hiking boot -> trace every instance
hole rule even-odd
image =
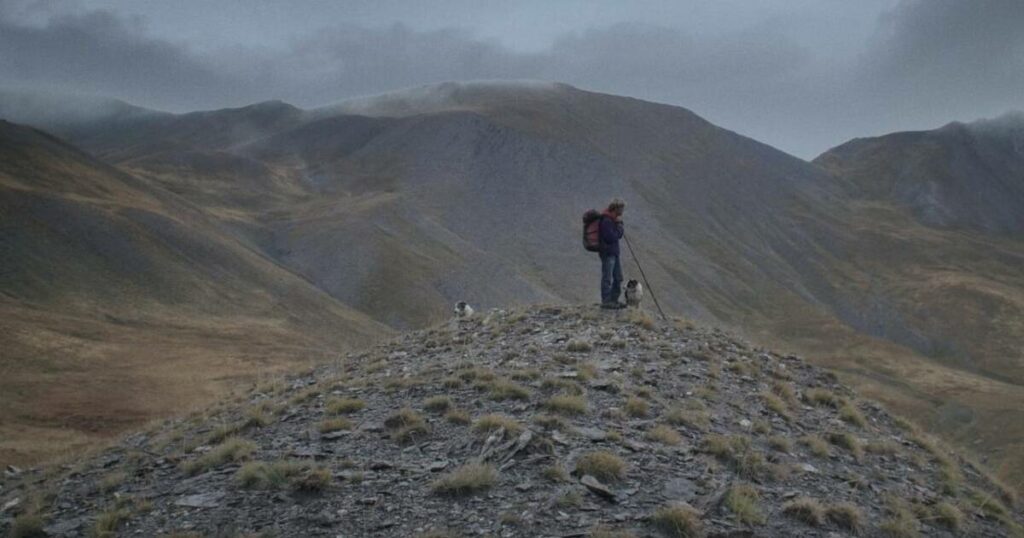
[[[606,303],[601,303],[600,308],[604,309],[613,310],[620,309],[620,303],[616,302],[604,302]]]

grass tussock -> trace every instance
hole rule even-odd
[[[231,437],[196,459],[185,463],[182,468],[188,475],[195,475],[212,468],[230,462],[237,462],[246,458],[256,450],[256,445],[251,441],[235,437]]]
[[[442,395],[438,395],[426,399],[423,403],[424,409],[437,413],[446,412],[453,406],[453,402],[450,397]]]
[[[961,531],[963,529],[965,520],[963,513],[959,508],[947,501],[941,501],[934,506],[934,516],[936,521],[954,533]]]
[[[867,426],[867,420],[860,411],[852,404],[848,403],[841,406],[839,410],[839,414],[840,418],[848,423],[862,428]]]
[[[646,432],[645,437],[648,439],[665,445],[674,446],[681,444],[682,438],[680,434],[672,427],[665,425],[656,425]]]
[[[804,399],[810,404],[820,407],[827,407],[838,408],[841,404],[841,399],[831,391],[819,388],[814,388],[804,392]]]
[[[583,353],[592,351],[593,347],[591,343],[585,340],[581,339],[572,339],[566,344],[566,349],[568,352],[579,353]]]
[[[849,451],[857,461],[861,461],[864,456],[864,449],[862,443],[855,437],[849,433],[843,432],[830,432],[827,436],[829,442],[833,444]]]
[[[702,431],[707,431],[710,427],[710,416],[705,410],[699,409],[685,409],[678,407],[674,407],[664,414],[663,419],[670,424],[677,426],[682,426],[693,430]]]
[[[811,454],[820,458],[827,458],[830,454],[830,449],[828,444],[825,440],[818,436],[812,435],[806,435],[800,438],[800,443],[806,447],[807,447]]]
[[[336,417],[334,418],[326,419],[321,422],[318,427],[320,433],[329,433],[339,431],[352,430],[353,424],[348,419],[341,417]]]
[[[98,515],[93,524],[90,534],[91,538],[111,538],[116,536],[118,528],[127,520],[130,515],[129,510],[122,508],[108,510]]]
[[[576,463],[575,470],[578,475],[590,475],[604,482],[611,482],[618,481],[624,478],[626,471],[626,463],[616,455],[606,451],[599,451],[586,454],[579,458]]]
[[[104,493],[108,493],[116,489],[126,481],[128,477],[127,473],[120,471],[116,471],[104,476],[98,483],[99,490]]]
[[[351,398],[332,398],[326,402],[325,407],[326,412],[333,415],[355,413],[365,408],[365,402],[359,399]]]
[[[578,383],[572,380],[554,377],[546,377],[541,384],[541,388],[546,391],[560,391],[568,394],[581,395],[584,393],[583,387]]]
[[[793,449],[793,445],[789,438],[777,435],[769,438],[768,443],[773,450],[784,453],[791,453]]]
[[[783,504],[782,509],[783,513],[788,516],[811,526],[821,526],[825,520],[825,510],[821,504],[817,500],[807,497],[799,497]]]
[[[652,317],[643,311],[638,309],[631,309],[630,316],[630,321],[644,329],[650,331],[656,329],[656,324]]]
[[[507,437],[517,435],[523,430],[523,426],[515,419],[506,415],[496,414],[489,414],[481,417],[475,422],[473,429],[478,432],[485,435],[503,428]]]
[[[879,528],[883,536],[890,538],[916,538],[920,536],[919,527],[919,521],[912,511],[906,508],[901,507],[892,511],[888,517],[881,522]]]
[[[444,418],[450,423],[462,425],[467,425],[472,421],[469,413],[460,409],[452,408],[445,413]]]
[[[702,447],[703,451],[714,456],[721,462],[727,464],[740,476],[747,479],[758,479],[773,475],[773,467],[769,465],[763,455],[754,448],[749,437],[741,435],[723,435],[713,434],[705,437]]]
[[[826,508],[825,513],[826,518],[834,524],[846,530],[855,535],[860,534],[863,530],[865,526],[865,517],[860,509],[855,505],[851,503],[840,503],[830,505]]]
[[[647,416],[649,412],[649,405],[646,400],[636,397],[629,397],[624,405],[624,411],[630,416],[636,418],[642,418]]]
[[[291,479],[302,471],[303,467],[299,463],[290,461],[279,461],[275,462],[249,462],[243,465],[235,474],[235,482],[241,487],[249,489],[282,489],[289,485]]]
[[[568,423],[562,418],[558,416],[546,414],[535,416],[534,422],[544,428],[550,430],[566,431],[569,427]]]
[[[50,535],[43,530],[44,524],[43,518],[39,515],[34,513],[25,513],[17,516],[13,521],[8,531],[9,538],[43,538]]]
[[[794,420],[785,401],[777,395],[769,392],[765,392],[761,396],[766,408],[770,410],[788,422]]]
[[[555,505],[562,509],[575,508],[579,508],[584,502],[580,493],[574,490],[570,490],[559,496],[555,501]]]
[[[407,444],[415,441],[428,435],[429,430],[422,416],[413,409],[406,407],[394,413],[385,419],[384,424],[391,432],[391,436],[393,440],[401,444]]]
[[[670,538],[695,538],[703,536],[703,527],[700,512],[687,504],[668,504],[657,509],[650,517],[651,524],[664,535]]]
[[[766,519],[760,504],[760,496],[755,487],[748,484],[741,484],[733,486],[729,489],[724,499],[725,506],[732,512],[741,523],[748,525],[763,525]]]
[[[496,401],[515,400],[528,400],[530,397],[530,392],[524,387],[509,380],[502,379],[493,381],[490,386],[490,391],[489,395],[491,399]]]
[[[777,380],[772,383],[772,393],[773,393],[781,398],[790,405],[796,405],[798,402],[795,389],[792,383]]]
[[[581,415],[587,413],[587,401],[583,396],[577,395],[567,395],[563,394],[553,396],[545,402],[545,408],[553,412],[569,416]]]
[[[487,490],[497,483],[499,475],[494,466],[482,464],[472,463],[463,466],[440,478],[432,484],[431,489],[436,494],[455,496],[469,495]]]
[[[876,441],[871,441],[864,446],[865,452],[876,455],[893,455],[899,453],[900,449],[898,445],[894,442],[886,440],[878,440]]]
[[[615,529],[601,525],[594,527],[588,531],[588,538],[638,538],[635,534],[627,530]]]
[[[541,474],[544,478],[552,482],[559,483],[564,483],[569,481],[570,477],[565,468],[557,464],[545,468]]]

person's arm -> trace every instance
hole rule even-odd
[[[617,222],[610,218],[604,217],[601,221],[599,229],[600,231],[601,242],[604,244],[612,244],[617,242],[622,236],[623,231],[620,222]]]

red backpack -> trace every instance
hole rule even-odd
[[[596,252],[600,251],[600,223],[603,215],[595,209],[590,209],[585,212],[583,216],[583,246],[587,251]]]

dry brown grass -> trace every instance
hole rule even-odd
[[[503,428],[508,436],[517,435],[523,430],[523,426],[515,419],[506,415],[496,414],[490,414],[481,417],[474,423],[473,428],[476,431],[483,434],[487,434]]]
[[[599,525],[590,529],[588,533],[588,538],[638,538],[635,534],[626,530],[616,529],[602,525]]]
[[[447,421],[456,424],[465,425],[471,423],[471,418],[469,413],[463,410],[454,408],[447,411],[444,416]]]
[[[493,381],[490,385],[490,398],[497,401],[512,400],[528,400],[530,397],[530,392],[524,387],[509,380],[501,379]]]
[[[864,529],[865,525],[865,518],[862,511],[855,505],[851,503],[839,503],[827,506],[825,510],[825,515],[828,520],[840,527],[856,535],[860,534]]]
[[[327,433],[351,429],[353,425],[349,420],[343,417],[334,417],[336,418],[325,419],[319,424],[318,428],[321,433]]]
[[[197,458],[183,464],[182,468],[188,475],[194,475],[211,468],[230,462],[242,461],[255,451],[257,447],[253,442],[239,438],[229,438],[219,445]]]
[[[645,435],[647,439],[671,446],[676,446],[682,443],[682,437],[676,430],[669,426],[663,425],[656,425],[647,431]]]
[[[413,409],[406,407],[394,413],[385,419],[384,424],[391,432],[392,439],[401,444],[405,444],[410,443],[427,436],[429,434],[429,430],[422,416]]]
[[[585,340],[579,339],[572,339],[567,343],[566,348],[567,351],[577,353],[584,353],[592,351],[593,347],[591,343]]]
[[[828,441],[834,445],[841,447],[849,451],[857,461],[861,461],[864,456],[864,449],[862,443],[850,433],[842,432],[829,432],[827,436]]]
[[[587,401],[582,395],[555,395],[546,401],[544,405],[550,411],[569,416],[581,415],[587,413]]]
[[[941,501],[934,506],[935,519],[942,525],[953,532],[958,532],[962,530],[965,522],[963,513],[959,508],[947,501]]]
[[[714,456],[720,461],[729,465],[739,475],[747,479],[759,479],[771,474],[772,470],[762,454],[755,450],[749,437],[741,435],[723,435],[713,434],[705,437],[702,446],[703,451]]]
[[[814,435],[806,435],[800,438],[800,443],[807,447],[812,454],[818,457],[824,458],[830,456],[830,451],[828,443],[823,439]]]
[[[804,399],[809,403],[816,406],[838,408],[841,404],[841,399],[832,392],[825,389],[817,388],[807,390],[804,394]]]
[[[755,487],[748,484],[740,484],[732,487],[728,490],[724,502],[725,506],[732,512],[741,523],[748,525],[761,525],[765,523],[766,518],[760,505],[760,496]]]
[[[793,449],[793,445],[789,438],[778,436],[773,436],[768,439],[769,446],[774,450],[785,453],[791,453]]]
[[[621,458],[610,452],[602,451],[588,453],[582,456],[577,460],[575,468],[577,474],[582,475],[590,475],[602,481],[618,481],[624,478],[626,471],[626,464]]]
[[[437,395],[424,400],[423,406],[426,410],[438,413],[447,411],[453,406],[453,402],[450,397],[442,395]]]
[[[867,426],[867,420],[859,410],[851,403],[848,403],[841,406],[839,410],[840,418],[851,424],[862,428]]]
[[[650,517],[652,525],[664,535],[671,538],[697,538],[703,536],[703,526],[700,512],[688,505],[682,504],[668,504],[657,509]]]
[[[790,412],[787,405],[783,399],[775,394],[766,392],[761,395],[765,406],[772,411],[788,422],[793,420],[792,414]]]
[[[825,511],[821,504],[817,500],[807,497],[799,497],[783,504],[782,509],[784,514],[812,526],[820,526],[824,523],[825,515]]]
[[[646,417],[649,412],[649,405],[646,400],[636,397],[629,397],[624,405],[624,410],[630,417],[641,418]]]
[[[327,413],[336,415],[339,414],[348,414],[357,412],[365,408],[365,402],[359,399],[349,398],[334,398],[327,401],[325,405],[325,409]]]
[[[664,414],[664,420],[669,423],[676,426],[683,426],[694,430],[703,431],[707,431],[710,426],[710,416],[706,411],[698,409],[686,409],[675,407]]]
[[[570,479],[569,473],[560,464],[556,464],[545,468],[541,473],[543,477],[550,481],[558,483],[564,483],[569,481]]]
[[[8,533],[9,538],[43,538],[50,535],[44,531],[44,522],[43,517],[35,513],[25,513],[17,516],[11,523]]]
[[[489,465],[472,463],[463,466],[442,477],[433,483],[431,487],[432,491],[437,494],[457,496],[469,495],[489,489],[497,483],[499,475],[495,467]]]

